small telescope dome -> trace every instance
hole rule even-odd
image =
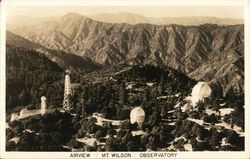
[[[70,70],[68,68],[66,71],[66,74],[70,74]]]

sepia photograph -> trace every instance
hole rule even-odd
[[[5,29],[0,32],[5,34],[4,54],[5,58],[0,60],[5,63],[4,106],[4,126],[5,139],[1,138],[6,152],[64,152],[70,152],[70,158],[79,157],[80,153],[73,156],[72,152],[124,152],[118,154],[117,158],[131,158],[127,152],[146,152],[141,154],[139,158],[163,158],[156,153],[168,152],[166,158],[175,158],[175,152],[246,152],[246,126],[245,121],[246,109],[250,105],[245,100],[245,22],[250,19],[244,19],[244,5],[142,5],[113,5],[109,3],[105,5],[49,5],[23,5],[12,3],[6,3],[5,10]],[[149,156],[150,152],[155,152],[157,156]],[[109,157],[102,154],[103,159]]]

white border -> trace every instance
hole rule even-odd
[[[5,51],[6,40],[5,35],[6,37],[5,30],[6,30],[5,27],[6,15],[5,17],[6,10],[5,5],[5,1],[3,1],[1,2],[0,15],[0,22],[1,26],[0,31],[0,50],[1,48],[0,55],[0,94],[0,115],[1,113],[0,120],[0,142],[0,157],[1,159],[4,155],[3,153],[5,150],[5,144],[6,140],[5,131],[5,123],[6,119],[5,106]]]
[[[205,5],[210,6],[223,5],[227,6],[232,5],[244,5],[244,24],[245,34],[244,32],[245,40],[245,46],[244,50],[245,56],[245,92],[250,92],[249,82],[250,80],[250,64],[246,61],[249,61],[250,57],[249,53],[250,49],[249,47],[250,41],[250,20],[249,16],[250,14],[250,0],[143,0],[86,0],[21,0],[3,0],[1,3],[0,17],[1,23],[1,29],[0,36],[1,34],[0,72],[0,103],[1,101],[0,114],[1,123],[0,130],[0,158],[70,158],[70,154],[75,152],[5,152],[5,20],[6,6],[73,6],[116,6],[160,6],[164,5],[185,6],[196,6]],[[250,158],[249,125],[250,118],[249,116],[250,112],[249,105],[250,101],[250,97],[249,93],[245,93],[245,151],[237,152],[177,152],[177,158],[239,158],[241,159],[246,158]],[[101,157],[101,152],[84,152],[90,154],[94,158]],[[133,152],[132,156],[137,158],[141,152]],[[83,151],[78,153],[84,153]],[[170,151],[165,153],[171,153]]]
[[[71,6],[119,6],[117,5],[126,6],[157,6],[168,5],[185,6],[206,5],[215,6],[220,5],[224,5],[228,6],[233,5],[243,5],[249,0],[236,0],[238,1],[232,0],[69,0],[52,0],[54,1],[48,0],[4,0],[2,1],[7,1],[7,5],[14,6],[38,6],[36,5],[43,6],[66,6],[64,5]]]

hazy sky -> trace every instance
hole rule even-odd
[[[244,12],[243,10],[243,6],[12,6],[7,8],[7,15],[11,16],[12,15],[22,15],[34,17],[60,16],[65,14],[69,12],[75,12],[84,15],[92,15],[102,13],[107,13],[128,12],[138,14],[148,17],[171,17],[194,16],[212,16],[220,18],[239,18],[243,19]]]

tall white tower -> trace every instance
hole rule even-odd
[[[64,97],[63,104],[63,108],[67,111],[71,110],[72,108],[72,104],[71,99],[72,93],[70,79],[70,75],[69,77],[70,71],[68,70],[66,70],[65,82]]]
[[[43,116],[46,112],[46,106],[47,108],[46,103],[46,98],[47,97],[43,96],[41,98],[41,113]]]

